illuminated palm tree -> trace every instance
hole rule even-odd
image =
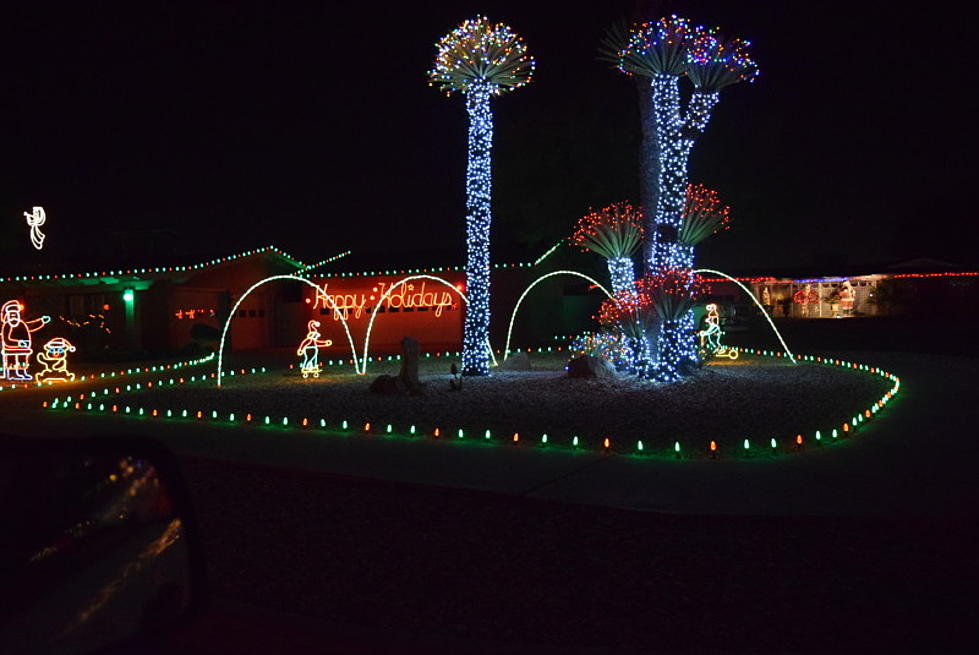
[[[490,264],[489,259],[491,180],[491,154],[493,125],[490,99],[531,82],[536,62],[526,54],[526,45],[509,27],[501,23],[493,25],[482,15],[464,22],[438,42],[435,66],[428,72],[430,85],[437,86],[448,96],[457,91],[465,97],[469,119],[467,175],[466,179],[467,273],[466,287],[469,301],[464,324],[462,363],[462,375],[485,375],[489,373],[488,339],[490,314],[489,305]]]
[[[618,202],[599,210],[591,210],[579,220],[572,236],[572,242],[583,249],[592,251],[606,258],[613,290],[617,294],[631,289],[635,278],[632,257],[642,240],[643,234],[641,211],[627,202]]]
[[[723,88],[742,81],[754,81],[759,70],[746,49],[751,43],[737,39],[724,40],[712,29],[691,26],[688,20],[675,16],[633,25],[627,35],[620,30],[610,32],[603,46],[606,53],[617,46],[618,67],[623,73],[650,79],[658,158],[655,211],[648,212],[645,225],[646,233],[645,264],[648,275],[657,275],[666,271],[690,270],[693,266],[693,246],[682,241],[688,160],[692,147],[706,126]],[[660,343],[659,360],[664,379],[674,379],[686,370],[686,362],[696,361],[696,353],[692,312],[681,320],[664,323],[660,338],[667,337],[668,344]],[[681,101],[678,80],[685,75],[695,87],[684,110]],[[680,330],[680,335],[667,335],[668,330]]]

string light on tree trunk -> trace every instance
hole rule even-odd
[[[485,346],[488,339],[490,318],[489,299],[490,264],[489,253],[491,214],[491,154],[493,126],[490,98],[531,82],[536,63],[526,53],[526,44],[505,24],[492,24],[483,15],[466,21],[439,41],[434,68],[429,73],[430,85],[438,85],[448,96],[457,91],[465,96],[469,122],[468,157],[466,184],[467,268],[467,293],[469,300],[464,324],[462,370],[463,375],[485,375],[489,373],[490,358]]]

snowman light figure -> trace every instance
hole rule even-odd
[[[308,333],[297,349],[297,355],[303,357],[300,370],[304,379],[308,378],[311,374],[314,378],[318,378],[322,368],[318,360],[318,356],[319,348],[328,347],[332,345],[332,340],[326,339],[327,340],[320,339],[321,334],[318,330],[321,322],[314,320],[310,320],[307,325]]]
[[[37,354],[37,361],[45,368],[34,376],[37,382],[75,381],[75,374],[67,370],[67,352],[73,352],[77,349],[66,339],[62,337],[56,337],[44,344],[43,351]]]

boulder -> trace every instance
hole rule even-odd
[[[569,360],[568,369],[568,376],[574,378],[586,378],[607,379],[616,377],[614,368],[603,358],[587,355],[583,355]]]
[[[420,351],[419,341],[407,336],[401,340],[401,364],[399,376],[404,383],[410,388],[415,387],[420,385],[418,374],[418,370]]]
[[[511,354],[502,362],[498,365],[498,370],[507,371],[528,371],[533,369],[530,361],[529,356],[526,352],[516,352]]]
[[[398,376],[384,375],[380,375],[372,381],[369,390],[373,393],[385,395],[394,395],[405,394],[408,390],[406,386]]]
[[[418,371],[418,366],[420,355],[420,349],[418,341],[409,337],[404,337],[401,343],[402,349],[400,371],[398,376],[380,375],[370,384],[370,391],[374,393],[389,395],[403,394],[420,395],[424,392],[424,384],[419,380]]]

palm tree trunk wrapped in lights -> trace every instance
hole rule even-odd
[[[469,301],[464,322],[462,365],[462,375],[485,375],[489,373],[489,354],[488,350],[490,281],[489,242],[491,221],[491,154],[493,125],[490,98],[525,85],[532,80],[536,62],[526,54],[526,44],[503,23],[493,24],[482,15],[464,22],[440,40],[434,67],[429,73],[429,85],[437,85],[447,96],[457,91],[465,96],[469,120],[468,166],[466,179],[467,273],[466,287]]]
[[[688,269],[670,269],[645,278],[640,283],[642,292],[649,296],[661,323],[661,332],[657,346],[657,365],[654,377],[663,382],[673,382],[687,374],[693,362],[687,354],[687,341],[693,338],[694,328],[693,322],[687,320],[697,299],[708,291],[706,285]]]
[[[618,202],[599,210],[591,210],[579,220],[572,236],[572,242],[584,250],[589,250],[606,258],[613,290],[616,294],[631,290],[635,279],[632,256],[643,239],[642,212],[627,202]]]

